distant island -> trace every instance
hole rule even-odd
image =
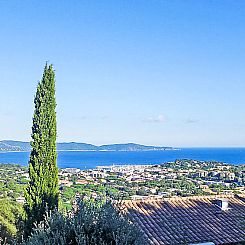
[[[174,148],[170,147],[148,146],[133,143],[119,144],[111,144],[98,146],[91,144],[83,143],[69,142],[67,143],[58,143],[57,146],[57,150],[60,151],[159,151],[170,150],[174,150]],[[0,152],[19,151],[30,151],[31,147],[29,142],[16,141],[10,140],[3,140],[1,141],[0,142]]]

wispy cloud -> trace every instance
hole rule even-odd
[[[200,120],[189,118],[185,120],[185,123],[190,124],[198,123],[199,121]]]
[[[161,114],[155,117],[148,117],[144,119],[143,118],[143,122],[150,123],[164,123],[168,120],[166,120],[166,116],[165,116]]]
[[[102,120],[107,120],[109,117],[110,116],[104,115],[99,118]]]

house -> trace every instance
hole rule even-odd
[[[198,244],[208,242],[216,245],[223,244],[237,244],[245,241],[245,197],[234,195],[212,195],[208,196],[180,197],[168,198],[164,198],[160,200],[145,199],[135,200],[127,200],[123,201],[122,205],[123,210],[127,213],[132,222],[140,227],[149,243],[147,244],[162,245],[195,244]]]
[[[59,185],[61,186],[65,186],[69,187],[73,185],[73,182],[72,182],[68,180],[59,180]]]
[[[78,179],[76,182],[77,186],[79,184],[84,184],[82,185],[87,184],[90,182],[84,179]]]
[[[25,202],[25,198],[23,197],[19,197],[16,199],[17,203],[24,204]]]

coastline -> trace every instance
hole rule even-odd
[[[57,150],[57,152],[149,152],[151,151],[156,152],[171,151],[182,150],[179,148],[175,148],[171,149],[157,150],[152,149],[150,150]],[[25,153],[32,152],[30,151],[0,151],[0,153],[16,153],[20,152]]]
[[[213,161],[227,163],[227,164],[244,165],[245,161],[245,148],[183,148],[179,150],[151,151],[86,151],[74,150],[66,151],[62,150],[57,152],[58,154],[57,162],[59,167],[64,168],[62,167],[94,168],[101,165],[126,165],[124,164],[137,165],[160,164],[166,162],[172,162],[178,159],[193,159],[201,161]],[[14,151],[8,152],[4,151],[0,151],[0,163],[17,163],[28,164],[30,151]]]

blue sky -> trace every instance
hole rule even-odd
[[[1,46],[0,65],[1,83],[0,98],[0,139],[29,140],[33,113],[33,99],[38,81],[41,77],[45,61],[51,62],[56,69],[57,92],[58,141],[75,141],[99,144],[131,142],[169,146],[245,146],[245,0],[185,0],[151,0],[61,1],[15,1],[11,1],[0,1],[0,28]]]

